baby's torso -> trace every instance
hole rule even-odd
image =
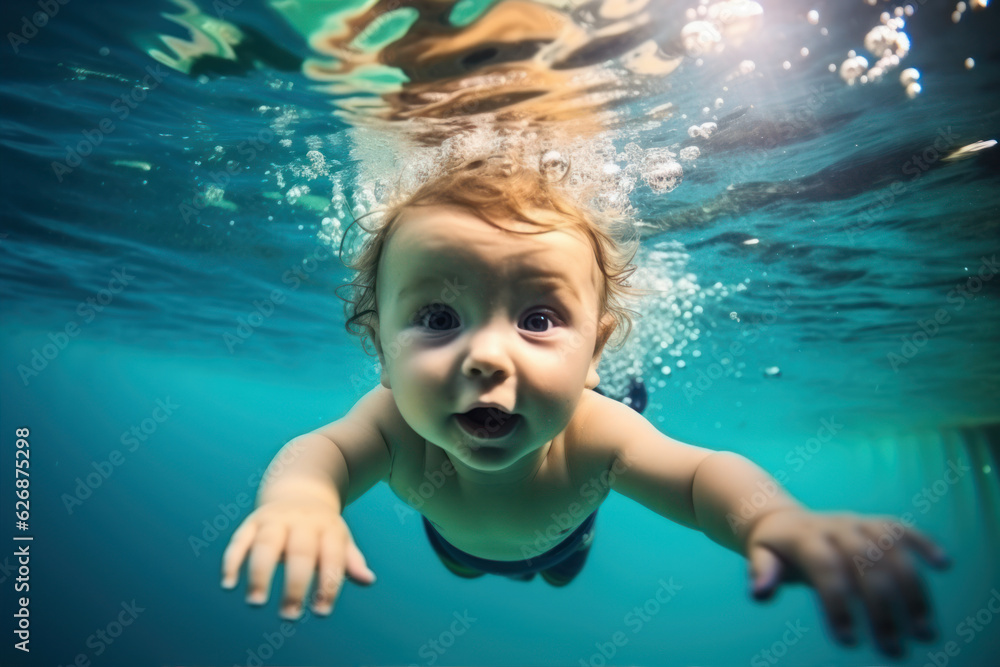
[[[490,560],[522,560],[534,557],[555,547],[599,507],[609,493],[609,471],[613,461],[597,448],[584,446],[573,424],[553,440],[537,473],[523,483],[495,488],[464,484],[443,450],[425,441],[398,416],[386,435],[393,460],[388,482],[394,493],[427,518],[446,541],[471,555]]]

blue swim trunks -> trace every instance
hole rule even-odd
[[[423,523],[432,547],[449,570],[462,577],[473,578],[488,574],[495,574],[521,580],[529,580],[541,571],[548,582],[554,585],[564,585],[573,579],[583,567],[592,540],[597,511],[595,511],[561,542],[550,550],[526,560],[512,561],[501,561],[479,558],[457,548],[445,540],[424,516]]]

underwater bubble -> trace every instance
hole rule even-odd
[[[570,168],[570,163],[569,159],[556,150],[550,150],[541,155],[539,162],[539,171],[546,179],[552,182],[561,181],[566,175]]]
[[[855,80],[862,76],[867,69],[868,63],[864,57],[860,56],[848,57],[841,65],[840,70],[840,75],[843,80],[849,84],[853,84]]]
[[[670,159],[659,160],[653,159],[644,165],[642,175],[643,179],[655,193],[661,194],[672,191],[681,183],[683,176],[683,169],[680,164]]]
[[[914,82],[906,86],[906,94],[910,99],[914,99],[923,90],[919,83]]]
[[[713,23],[702,20],[690,22],[681,29],[681,40],[688,55],[694,57],[699,56],[718,47],[722,40],[722,35]]]
[[[686,362],[682,359],[681,359],[676,362],[676,366],[680,369],[681,368],[685,368],[686,366]]]
[[[887,26],[883,25],[879,25],[871,29],[864,39],[865,48],[871,53],[877,56],[881,56],[886,50],[894,50],[896,46],[899,36],[898,32]]]
[[[897,35],[896,47],[895,52],[899,57],[905,57],[908,53],[910,49],[910,42],[909,37],[905,33],[899,32]]]
[[[701,135],[707,139],[718,127],[716,123],[712,122],[706,122],[701,125],[700,128]]]
[[[739,65],[739,72],[744,75],[752,73],[755,69],[755,65],[754,61],[750,60],[743,60]]]
[[[975,65],[974,59],[970,57],[971,58],[967,58],[964,62],[966,69],[973,69]]]
[[[671,367],[667,366],[663,366],[660,370],[663,375],[668,376],[672,374],[672,370]]]
[[[781,371],[779,367],[775,366],[764,368],[763,372],[765,377],[781,377]]]
[[[920,74],[918,70],[914,68],[907,68],[900,73],[900,83],[905,86],[920,79]]]
[[[783,69],[788,70],[792,67],[790,62],[786,60],[782,64]]]
[[[694,125],[688,128],[688,136],[692,138],[697,138],[702,136],[701,128],[697,125]]]
[[[819,15],[818,11],[814,10],[810,10],[807,14],[807,19],[809,23],[814,25],[818,24],[819,20]]]
[[[680,150],[679,154],[679,158],[683,160],[689,160],[687,161],[696,160],[700,155],[700,149],[696,146],[689,146]]]
[[[750,30],[756,25],[753,21],[763,15],[763,9],[760,4],[751,0],[727,0],[713,4],[709,7],[707,12],[708,18],[725,26],[727,34],[740,34]]]
[[[809,49],[806,47],[802,47],[800,50],[800,55],[803,57],[807,57],[809,54]]]

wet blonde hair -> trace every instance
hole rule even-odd
[[[338,296],[345,301],[346,329],[351,335],[359,335],[367,353],[366,337],[374,340],[377,335],[377,276],[380,259],[401,215],[406,209],[419,206],[444,205],[461,208],[499,229],[515,233],[538,234],[558,229],[576,230],[591,243],[596,262],[603,276],[604,289],[599,291],[600,303],[599,323],[607,313],[611,316],[610,323],[600,325],[594,355],[603,348],[614,332],[625,329],[618,346],[628,338],[637,312],[625,306],[628,299],[649,292],[630,286],[629,279],[637,267],[631,263],[639,246],[639,240],[632,225],[624,218],[578,204],[557,182],[553,182],[537,169],[527,167],[508,156],[492,156],[468,160],[450,168],[384,210],[380,223],[372,230],[360,224],[367,215],[355,221],[370,234],[353,261],[343,263],[356,274],[354,280],[337,288]],[[503,221],[526,221],[539,229],[535,232],[518,231],[503,226]],[[341,288],[349,292],[347,298],[339,295]],[[569,171],[559,181],[566,181]]]

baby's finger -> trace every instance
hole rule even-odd
[[[307,527],[300,527],[291,529],[285,550],[285,590],[280,609],[280,615],[289,619],[297,619],[302,614],[302,604],[316,568],[319,548],[319,540],[315,530]]]
[[[925,562],[939,569],[944,569],[950,566],[951,561],[947,553],[932,540],[921,532],[913,528],[907,528],[903,538],[906,545],[921,555]]]
[[[342,586],[344,574],[344,560],[343,537],[331,530],[327,530],[320,536],[319,545],[319,575],[313,600],[312,608],[314,612],[320,615],[327,615],[331,613],[338,594]]]
[[[901,637],[901,624],[895,616],[892,601],[895,596],[895,581],[883,566],[867,571],[857,583],[869,617],[872,633],[880,650],[891,656],[899,656],[902,652]]]
[[[856,641],[853,616],[850,603],[851,598],[856,592],[854,580],[841,556],[833,545],[824,541],[803,548],[801,562],[811,585],[816,590],[819,597],[832,634],[840,642],[847,645],[853,645]]]
[[[257,523],[250,521],[245,521],[234,533],[223,554],[222,565],[222,587],[229,589],[235,587],[238,582],[240,568],[254,540],[257,530]]]
[[[264,605],[267,600],[274,571],[284,548],[287,537],[287,528],[282,525],[271,524],[260,528],[250,554],[248,573],[248,587],[247,602],[251,604]]]
[[[346,554],[346,572],[355,582],[367,585],[371,585],[376,579],[375,575],[366,564],[366,560],[354,541],[350,536]]]
[[[913,636],[923,641],[931,641],[936,637],[930,621],[930,608],[929,597],[921,579],[909,557],[905,556],[893,562],[895,577],[897,581],[899,595],[901,599],[911,626]]]

